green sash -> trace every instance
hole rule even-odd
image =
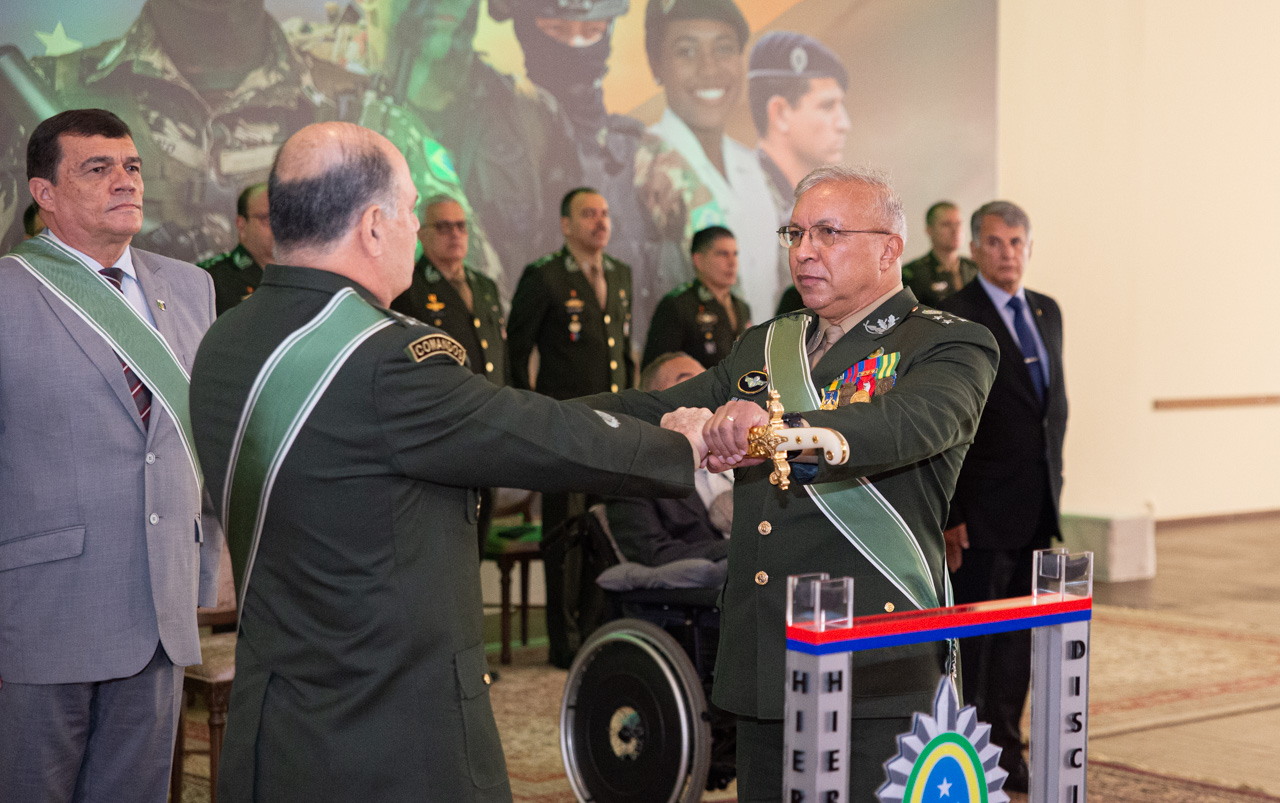
[[[299,431],[345,361],[368,337],[395,322],[386,312],[371,306],[348,287],[335,294],[315,318],[286,338],[266,360],[249,392],[230,451],[221,508],[223,522],[235,566],[244,567],[235,578],[239,593],[238,616],[243,613],[247,590],[274,480]]]
[[[837,529],[896,587],[919,609],[936,608],[940,605],[925,555],[910,528],[880,491],[863,476],[852,480],[806,485],[805,489],[818,507]],[[785,316],[776,319],[770,326],[766,341],[766,371],[786,410],[800,412],[819,409],[820,400],[811,378],[805,346],[805,336],[810,320],[807,316]],[[950,605],[950,585],[945,585]]]
[[[58,297],[108,343],[120,358],[125,361],[175,423],[199,488],[203,489],[203,477],[195,451],[189,412],[189,376],[163,337],[98,270],[83,261],[79,255],[48,237],[41,235],[17,244],[9,254]]]

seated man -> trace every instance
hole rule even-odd
[[[691,558],[721,561],[727,557],[732,515],[732,473],[714,474],[700,468],[695,474],[696,492],[682,499],[611,498],[605,503],[610,530],[627,561],[651,567]],[[687,354],[672,351],[657,358],[641,374],[641,389],[648,391],[662,391],[703,372],[703,366]]]

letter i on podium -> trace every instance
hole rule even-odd
[[[1032,634],[1031,722],[1030,740],[1031,800],[1059,803],[1085,803],[1090,621],[1086,619],[1033,629]],[[1034,552],[1033,598],[1037,603],[1092,598],[1092,553],[1070,554],[1064,549],[1047,549]]]
[[[810,652],[787,651],[784,725],[785,751],[783,800],[787,803],[836,803],[845,799],[848,782],[847,754],[849,742],[849,687],[851,655],[846,649],[824,653],[820,648]],[[826,573],[788,576],[787,625],[817,632],[846,631],[852,626],[853,598],[853,579],[846,577],[833,580]]]

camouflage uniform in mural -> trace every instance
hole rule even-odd
[[[233,249],[236,244],[235,200],[244,186],[266,180],[275,151],[287,137],[306,124],[338,117],[339,97],[359,95],[361,79],[342,71],[324,70],[330,85],[318,90],[310,63],[295,53],[274,21],[268,18],[269,45],[264,63],[248,72],[234,90],[202,95],[180,72],[163,47],[146,7],[123,37],[67,55],[32,59],[32,66],[46,84],[58,109],[97,107],[113,110],[129,124],[145,170],[145,222],[133,243],[140,248],[191,262]],[[5,126],[7,147],[0,165],[0,215],[8,225],[1,248],[6,249],[21,235],[18,214],[29,200],[25,178],[25,144],[28,132],[10,123]]]
[[[605,113],[582,115],[545,88],[500,73],[477,57],[473,47],[479,4],[473,0],[401,0],[387,5],[388,58],[383,70],[392,97],[415,113],[457,158],[458,175],[480,221],[499,236],[492,242],[506,270],[499,284],[504,297],[512,296],[521,266],[560,246],[559,204],[567,190],[584,185],[597,188],[609,202],[613,227],[609,251],[634,267],[636,321],[645,323],[666,290],[692,277],[688,246],[699,221],[721,222],[711,194],[679,154],[630,118]]]

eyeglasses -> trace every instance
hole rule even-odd
[[[443,235],[448,234],[451,229],[460,234],[466,233],[468,228],[467,222],[464,220],[459,221],[437,221],[431,224],[436,233]]]
[[[860,234],[864,233],[888,235],[894,234],[893,232],[878,230],[840,230],[828,225],[814,225],[807,229],[796,227],[783,227],[776,231],[782,247],[791,248],[799,246],[806,231],[810,236],[811,242],[821,247],[829,247],[833,245],[837,234]]]

